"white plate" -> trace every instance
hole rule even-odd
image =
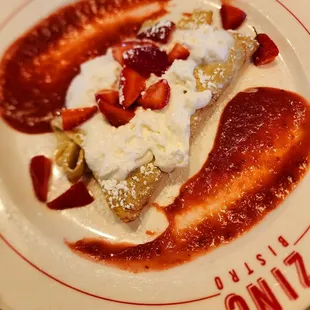
[[[310,302],[310,253],[309,249],[310,231],[309,193],[310,179],[309,173],[284,203],[244,236],[188,264],[162,272],[132,274],[85,260],[71,253],[63,243],[63,239],[76,240],[86,236],[111,235],[117,240],[141,243],[154,238],[145,234],[146,229],[161,231],[165,226],[165,220],[154,211],[147,212],[139,225],[116,224],[109,213],[100,216],[100,210],[94,206],[78,210],[64,211],[60,213],[51,212],[36,200],[33,194],[28,169],[29,159],[38,154],[51,154],[55,142],[51,135],[30,136],[16,132],[0,121],[0,229],[0,305],[4,309],[24,310],[67,309],[164,309],[169,308],[186,309],[304,309]],[[310,31],[310,23],[307,19],[310,6],[308,1],[249,0],[238,3],[248,14],[247,24],[240,30],[249,31],[251,26],[255,26],[257,30],[268,33],[276,42],[282,53],[275,64],[261,70],[251,65],[222,101],[222,106],[237,92],[249,86],[274,86],[296,91],[310,100]],[[62,5],[72,1],[21,0],[9,2],[2,0],[0,6],[3,11],[1,15],[1,33],[0,48],[1,52],[27,28]],[[217,111],[206,127],[208,136],[202,136],[198,144],[193,146],[190,173],[195,173],[205,160],[212,144],[220,115]],[[272,307],[255,303],[248,290],[249,285],[261,283],[264,279],[277,300]],[[296,293],[294,299],[281,285],[274,275],[276,269],[280,269]],[[239,308],[228,308],[231,298],[240,298]],[[216,0],[205,0],[206,5],[217,9],[219,4]],[[196,149],[201,145],[205,145],[203,152]],[[288,256],[296,263],[287,264]],[[188,5],[190,0],[178,0]],[[180,185],[184,180],[180,175],[178,181]]]

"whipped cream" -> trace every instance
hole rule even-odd
[[[66,100],[66,107],[70,109],[71,108],[83,107],[96,105],[95,94],[99,91],[103,89],[111,89],[113,85],[117,82],[121,69],[121,65],[117,62],[113,58],[111,50],[109,49],[105,56],[95,58],[81,65],[80,74],[75,77],[71,83],[67,93]]]
[[[205,63],[209,63],[218,61],[225,62],[229,55],[229,50],[232,46],[234,42],[232,35],[228,32],[224,30],[220,29],[216,29],[211,26],[207,25],[203,25],[196,29],[182,30],[178,30],[173,33],[172,41],[169,45],[173,47],[175,43],[179,43],[183,45],[189,49],[191,53],[190,58],[197,62],[197,64]]]
[[[213,29],[211,26],[204,26],[195,30],[176,30],[173,37],[172,43],[166,46],[168,53],[176,41],[183,44],[192,52],[188,60],[176,60],[163,76],[159,78],[152,75],[146,83],[150,85],[161,79],[166,79],[170,85],[171,91],[170,101],[163,110],[146,110],[138,107],[134,118],[127,124],[118,128],[111,126],[104,116],[99,114],[80,126],[85,133],[85,138],[83,144],[87,165],[101,181],[112,179],[119,181],[126,179],[129,173],[142,166],[154,160],[154,164],[165,172],[170,172],[178,167],[184,167],[188,165],[189,156],[190,124],[191,117],[197,109],[203,108],[211,101],[212,95],[211,91],[197,92],[194,70],[198,64],[213,61],[225,61],[229,54],[229,50],[234,40],[228,32]],[[96,105],[95,93],[104,88],[110,89],[115,87],[121,68],[112,56],[110,49],[107,54],[82,64],[80,74],[74,79],[68,91],[67,98],[67,108],[73,108],[91,106]]]

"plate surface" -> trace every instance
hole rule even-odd
[[[87,236],[109,236],[115,240],[138,243],[150,241],[154,236],[145,235],[145,230],[153,230],[159,233],[165,229],[166,223],[162,215],[153,210],[148,210],[140,222],[129,226],[117,223],[109,212],[103,211],[95,204],[87,208],[53,213],[36,201],[32,189],[27,165],[31,157],[40,154],[50,155],[56,144],[52,135],[25,135],[13,130],[1,121],[0,128],[0,305],[4,309],[24,310],[47,309],[126,309],[141,308],[164,309],[168,308],[185,309],[235,309],[228,306],[235,297],[240,309],[304,309],[310,302],[310,253],[309,249],[310,231],[309,187],[310,179],[309,172],[286,201],[244,236],[188,264],[165,271],[141,274],[132,274],[82,259],[70,252],[63,242],[64,238],[74,240]],[[222,108],[239,91],[252,86],[267,86],[278,87],[297,92],[310,100],[310,23],[305,12],[310,10],[310,3],[306,0],[295,2],[291,0],[248,0],[237,3],[248,13],[248,21],[240,31],[251,32],[253,25],[260,32],[267,32],[276,42],[282,52],[276,63],[264,68],[248,67],[237,81],[222,98],[218,109],[205,126],[204,132],[192,148],[189,172],[178,171],[173,174],[172,180],[158,200],[164,203],[187,178],[199,170],[212,146]],[[2,54],[10,43],[38,20],[71,1],[20,0],[10,1],[1,0],[0,31],[0,50]],[[269,303],[257,304],[249,293],[249,286],[258,284],[270,286]],[[216,11],[220,3],[213,0],[200,1]],[[189,8],[189,0],[178,0]],[[59,190],[55,187],[51,195],[57,195]]]

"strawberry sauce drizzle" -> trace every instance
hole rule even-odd
[[[259,88],[239,93],[227,106],[222,115],[214,146],[200,172],[183,185],[179,195],[172,204],[163,210],[169,222],[169,226],[164,233],[151,242],[139,245],[112,244],[102,239],[85,239],[66,244],[75,252],[87,258],[102,261],[115,267],[134,272],[138,272],[167,269],[190,261],[216,247],[231,241],[248,230],[282,202],[302,178],[308,169],[310,149],[310,108],[305,99],[291,92],[272,88]],[[198,220],[188,227],[179,227],[189,212],[199,212]]]
[[[123,0],[119,1],[109,0],[105,1],[99,0],[83,0],[74,4],[64,7],[41,22],[20,38],[7,50],[0,65],[0,108],[2,118],[15,129],[23,132],[32,134],[50,132],[50,122],[57,113],[64,107],[67,90],[72,80],[79,72],[80,64],[88,60],[105,53],[108,47],[118,43],[128,37],[135,36],[144,21],[166,13],[165,8],[166,0]],[[134,15],[134,10],[143,6],[147,7],[142,15],[140,9],[138,15]]]

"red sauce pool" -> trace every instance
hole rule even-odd
[[[283,201],[305,174],[308,168],[310,149],[310,109],[305,99],[291,92],[272,88],[258,88],[254,91],[241,92],[229,103],[223,112],[213,148],[200,172],[185,183],[174,203],[167,207],[164,211],[169,221],[169,225],[166,231],[152,242],[135,246],[130,245],[112,244],[107,241],[98,239],[84,239],[67,245],[74,251],[85,257],[104,262],[116,267],[134,272],[167,269],[188,262],[218,246],[231,241],[248,230]],[[193,210],[201,212],[199,221],[183,229],[178,228],[179,223]]]
[[[50,122],[57,113],[64,107],[67,90],[72,80],[79,72],[80,64],[92,58],[105,53],[107,48],[127,37],[134,36],[145,20],[165,13],[165,6],[166,0],[125,0],[119,1],[109,0],[105,1],[97,0],[92,1],[83,0],[64,8],[42,21],[14,43],[6,52],[0,65],[0,114],[7,123],[17,130],[28,134],[51,132]],[[139,7],[150,5],[143,13],[134,16],[133,11]]]

